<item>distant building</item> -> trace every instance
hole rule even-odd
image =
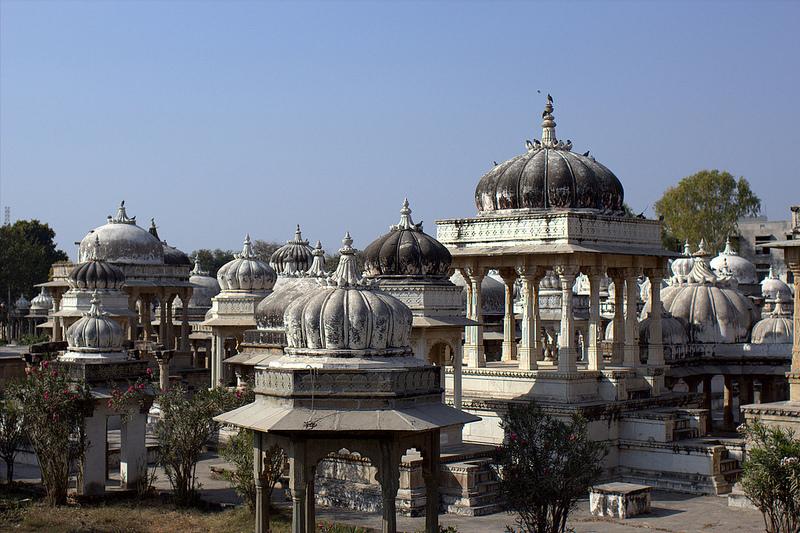
[[[770,248],[763,248],[764,244],[774,241],[792,240],[792,220],[783,220],[771,221],[765,216],[743,218],[738,221],[738,251],[741,256],[749,260],[755,265],[759,281],[763,280],[769,273],[771,266],[779,277],[788,283],[792,283],[792,274],[788,270],[784,261],[784,253],[782,249]],[[797,218],[800,206],[794,206],[792,210],[792,216]]]

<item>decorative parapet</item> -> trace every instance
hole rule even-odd
[[[255,373],[255,393],[275,396],[326,397],[334,396],[399,397],[430,393],[441,393],[440,369],[436,367],[423,367],[410,369],[375,370],[313,369],[260,369]]]
[[[148,362],[143,360],[118,361],[120,362],[91,363],[78,361],[72,362],[61,362],[55,361],[51,364],[61,370],[71,379],[82,380],[90,384],[102,384],[132,381],[140,377],[146,376]]]
[[[612,216],[589,212],[567,211],[563,212],[520,210],[505,210],[501,212],[486,212],[475,218],[437,220],[437,240],[449,247],[464,248],[490,246],[498,248],[525,245],[552,245],[563,244],[620,247],[632,254],[644,251],[657,255],[673,255],[661,247],[661,223],[656,220]]]

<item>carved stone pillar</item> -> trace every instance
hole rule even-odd
[[[394,441],[385,440],[380,443],[381,455],[380,467],[378,473],[381,486],[383,510],[382,533],[396,533],[397,529],[396,522],[396,498],[399,487],[399,464],[400,460],[398,443]]]
[[[183,353],[189,351],[189,337],[190,333],[189,316],[189,303],[192,293],[192,289],[190,288],[183,292],[181,299],[182,304],[181,311],[181,336],[180,349]]]
[[[138,332],[139,318],[137,304],[139,296],[137,290],[133,288],[128,296],[128,308],[132,313],[132,314],[128,321],[128,339],[135,342],[138,338]]]
[[[438,429],[430,433],[429,440],[429,448],[424,452],[423,463],[423,477],[425,482],[426,496],[426,510],[425,533],[439,533],[439,524],[438,520],[439,506],[439,473],[440,451],[440,433]]]
[[[578,270],[576,266],[570,265],[556,266],[555,271],[559,278],[561,285],[561,321],[559,338],[558,359],[558,370],[561,372],[577,372],[577,367],[576,361],[577,353],[575,347],[574,322],[573,309],[573,294],[572,290]]]
[[[502,269],[500,272],[504,285],[504,314],[503,331],[504,335],[502,345],[502,361],[510,361],[516,358],[516,348],[515,323],[513,307],[514,305],[514,286],[516,279],[516,274],[514,269]]]
[[[61,321],[61,317],[54,316],[52,317],[53,327],[53,333],[52,338],[54,342],[59,342],[63,340]],[[59,311],[61,306],[61,299],[62,295],[60,291],[54,291],[52,296],[53,300],[53,305],[52,312],[55,313]]]
[[[723,402],[723,427],[726,431],[733,427],[733,399],[732,380],[730,375],[724,375]]]
[[[797,248],[785,249],[785,254],[787,257],[787,264],[793,275],[794,297],[793,324],[793,341],[792,358],[790,372],[786,374],[789,382],[789,400],[793,402],[800,402],[800,256],[800,249]],[[790,252],[795,256],[791,259],[788,259]]]
[[[163,392],[167,392],[169,385],[169,364],[174,352],[171,350],[166,350],[162,351],[156,351],[154,355],[159,367],[159,379],[160,387]]]
[[[166,340],[167,333],[166,328],[166,315],[165,310],[166,294],[163,289],[158,292],[159,308],[159,318],[158,341],[166,350],[168,347]]]
[[[650,366],[664,366],[664,356],[662,322],[662,306],[660,294],[661,284],[665,271],[662,269],[653,269],[648,272],[648,276],[650,281],[650,300],[651,306],[649,330],[649,340],[647,358],[647,364]]]
[[[483,268],[468,268],[464,270],[468,277],[471,288],[471,302],[472,314],[471,319],[478,323],[476,326],[469,326],[470,331],[470,344],[466,345],[467,353],[468,367],[473,368],[482,367],[486,366],[484,342],[483,337],[484,330],[483,321],[482,310],[481,287],[485,272]]]
[[[589,267],[587,274],[590,285],[588,337],[588,370],[602,370],[604,366],[602,352],[600,348],[601,328],[602,327],[600,313],[600,286],[603,269],[599,267]]]
[[[753,378],[750,376],[740,376],[738,380],[739,382],[739,403],[740,407],[746,405],[753,403]]]
[[[152,320],[151,316],[152,304],[152,294],[145,294],[141,296],[140,303],[140,311],[142,318],[142,325],[143,323],[145,341],[150,341],[152,334]]]
[[[623,269],[610,269],[609,274],[613,281],[614,285],[615,304],[614,309],[613,325],[612,358],[611,363],[614,365],[622,365],[624,358],[625,332],[624,321],[624,273]]]
[[[638,302],[638,273],[636,269],[626,269],[625,281],[626,285],[625,322],[624,361],[624,366],[629,367],[633,367],[640,366],[639,352],[639,348],[637,340],[638,318],[637,306]]]
[[[455,348],[453,362],[453,393],[454,407],[457,409],[461,409],[462,403],[462,382],[463,378],[462,374],[463,360],[463,347],[460,342],[456,342],[454,346]]]
[[[522,292],[523,314],[521,324],[521,338],[519,350],[519,369],[524,370],[537,370],[537,360],[540,356],[541,349],[538,314],[538,304],[539,282],[542,276],[541,269],[533,268],[521,268],[519,274],[522,280]]]
[[[305,443],[295,441],[290,448],[288,461],[289,463],[289,485],[292,501],[292,533],[307,533],[305,518],[306,518],[306,507],[305,503],[306,493],[306,477],[307,469],[305,463]]]
[[[316,465],[312,465],[307,467],[305,482],[305,510],[304,515],[307,533],[310,533],[316,531],[315,509],[315,481]]]
[[[466,269],[459,269],[459,271],[466,283],[466,318],[473,319],[474,314],[472,305],[473,301],[472,294],[472,286]],[[468,352],[467,347],[473,344],[472,341],[472,334],[473,332],[471,326],[465,327],[464,336],[465,353]]]
[[[256,492],[255,505],[255,533],[267,533],[268,528],[267,521],[269,514],[269,503],[263,483],[264,457],[263,450],[266,446],[263,443],[263,434],[258,431],[253,431],[253,446],[254,460],[253,464],[254,470],[254,479]]]

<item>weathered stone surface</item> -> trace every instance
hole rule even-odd
[[[650,512],[651,498],[651,486],[617,482],[598,485],[590,489],[590,511],[595,516],[608,516],[623,519],[641,514]]]

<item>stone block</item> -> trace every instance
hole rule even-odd
[[[612,517],[623,519],[650,512],[651,498],[651,486],[617,482],[598,485],[590,489],[590,509],[593,516],[601,516]]]

